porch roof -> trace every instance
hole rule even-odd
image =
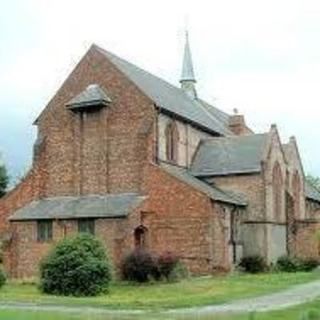
[[[92,195],[76,197],[74,196],[56,197],[43,199],[34,201],[19,209],[8,219],[11,221],[39,220],[58,219],[62,220],[64,219],[87,218],[118,218],[125,217],[134,209],[139,206],[146,197],[135,193],[126,193],[124,194]]]

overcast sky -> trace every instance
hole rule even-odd
[[[247,122],[256,132],[267,131],[272,123],[277,123],[284,143],[293,134],[297,138],[306,171],[320,176],[320,155],[318,143],[320,131],[320,1],[316,0],[205,0],[189,1],[168,0],[156,1],[92,0],[88,1],[64,0],[47,1],[39,0],[12,0],[0,2],[0,150],[12,176],[20,175],[30,163],[35,132],[32,122],[43,108],[93,42],[119,55],[174,84],[178,84],[184,43],[184,31],[187,24],[196,74],[198,93],[202,97],[230,114],[235,107],[246,116]]]

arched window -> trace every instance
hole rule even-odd
[[[136,248],[142,248],[146,247],[147,241],[147,228],[141,225],[134,230],[134,243]]]
[[[278,219],[282,217],[282,210],[283,190],[283,181],[281,168],[278,162],[276,162],[273,168],[272,178],[273,198],[273,217]]]
[[[298,172],[296,171],[293,177],[292,184],[293,195],[294,201],[294,210],[295,216],[296,218],[300,217],[300,206],[301,188],[301,180]]]
[[[174,121],[170,122],[169,122],[166,128],[165,134],[166,136],[166,156],[168,161],[175,163],[177,163],[178,159],[178,144],[179,136],[177,127],[176,123]]]

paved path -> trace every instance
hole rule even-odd
[[[309,283],[295,286],[283,291],[254,298],[240,300],[220,305],[200,307],[162,311],[155,314],[151,312],[140,310],[126,310],[120,311],[109,310],[105,308],[97,307],[71,306],[46,305],[42,304],[11,302],[0,302],[0,309],[22,310],[39,311],[51,311],[67,313],[74,313],[103,315],[103,320],[114,319],[123,320],[144,318],[149,319],[195,319],[207,319],[207,316],[226,313],[237,313],[255,311],[267,311],[284,309],[296,305],[310,301],[320,297],[320,280]]]
[[[294,286],[286,290],[275,293],[253,298],[249,299],[238,300],[233,302],[219,305],[210,306],[195,308],[171,310],[167,311],[170,314],[188,314],[201,316],[226,313],[237,313],[255,311],[265,311],[278,310],[287,308],[314,300],[320,296],[320,281],[315,281],[310,283]]]

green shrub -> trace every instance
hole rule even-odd
[[[308,272],[312,271],[318,267],[319,265],[319,261],[318,259],[310,258],[305,258],[307,259],[302,259],[300,260],[299,271],[303,271]]]
[[[296,258],[285,255],[279,258],[278,259],[276,263],[276,268],[278,271],[285,272],[297,272],[299,269],[300,261]]]
[[[179,261],[179,258],[174,253],[167,251],[160,255],[157,260],[157,266],[159,271],[160,277],[165,279],[168,280],[173,272]]]
[[[56,246],[42,262],[40,266],[40,287],[43,292],[51,294],[62,295],[85,296],[93,296],[106,291],[111,279],[111,267],[104,248],[100,242],[91,235],[83,233],[71,238],[66,238],[56,245]]]
[[[257,255],[253,255],[251,256],[243,257],[240,262],[239,265],[240,268],[244,271],[250,273],[258,273],[267,271],[267,265],[265,261],[262,256]]]
[[[5,272],[4,272],[2,268],[0,268],[0,288],[5,284],[7,279],[6,278]]]
[[[168,281],[172,282],[181,280],[189,277],[189,273],[187,268],[184,263],[179,260],[176,265],[175,265],[168,278]]]
[[[149,281],[154,278],[159,280],[160,276],[159,271],[157,266],[157,262],[151,253],[145,250],[140,248],[133,251],[128,255],[124,259],[121,266],[122,276],[124,280],[135,281],[140,283]]]
[[[300,271],[309,272],[313,270],[319,266],[319,260],[312,258],[306,258],[304,259],[295,257],[285,256],[281,256],[277,261],[276,265],[276,269],[283,272],[296,272]]]

